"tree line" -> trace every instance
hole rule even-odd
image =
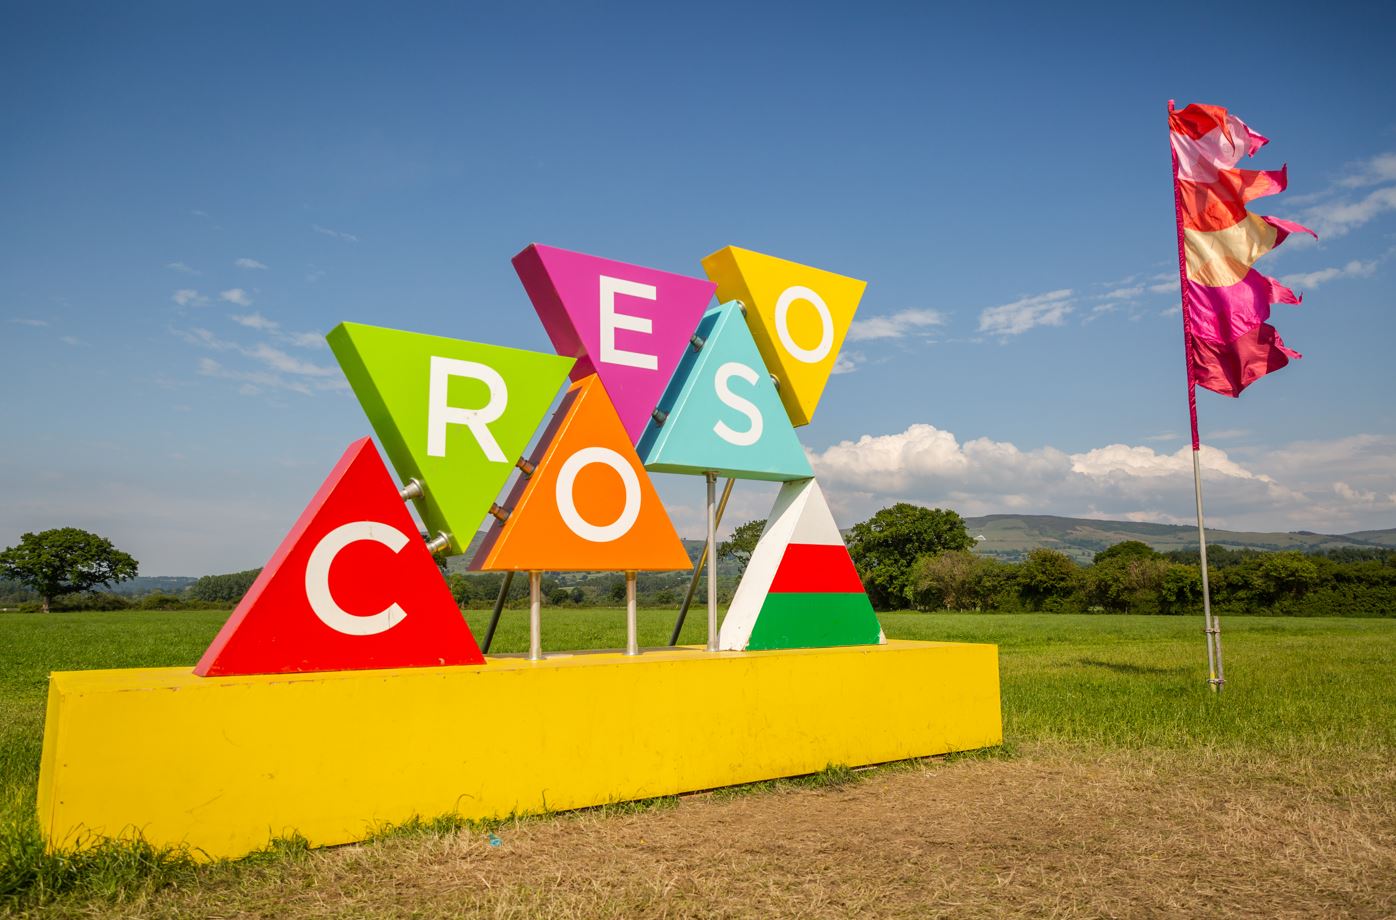
[[[1199,611],[1203,592],[1197,550],[1159,552],[1140,541],[1125,541],[1098,552],[1087,566],[1050,547],[1034,549],[1019,563],[973,552],[975,543],[956,511],[900,503],[880,510],[845,533],[850,554],[874,606],[880,610],[1020,611],[1179,614]],[[1209,572],[1213,606],[1219,613],[1318,616],[1396,616],[1396,549],[1349,547],[1315,553],[1210,547]],[[69,528],[24,535],[19,545],[0,551],[0,604],[47,610],[186,609],[236,606],[262,570],[203,576],[181,594],[156,592],[133,598],[95,589],[135,577],[138,563],[100,536]],[[549,606],[608,607],[624,604],[625,586],[621,572],[545,574],[541,589]],[[763,531],[764,521],[741,524],[719,548],[719,602],[728,603]],[[456,603],[464,609],[492,606],[505,577],[500,573],[455,573],[442,570]],[[681,602],[689,582],[689,572],[641,573],[636,594],[641,607],[675,607]],[[527,604],[527,578],[515,577],[505,602],[512,608]]]
[[[1095,554],[1090,565],[1080,565],[1064,553],[1048,548],[1033,549],[1022,562],[1008,562],[971,551],[974,545],[962,518],[952,511],[899,503],[854,526],[847,535],[850,552],[875,607],[881,610],[1033,611],[1180,614],[1199,611],[1203,595],[1198,551],[1157,552],[1142,541],[1124,541]],[[1209,577],[1213,607],[1220,613],[1316,616],[1396,616],[1396,549],[1351,547],[1317,553],[1281,552],[1213,547],[1209,549]]]

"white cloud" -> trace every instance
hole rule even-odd
[[[830,371],[831,375],[837,375],[851,373],[855,371],[864,357],[861,353],[843,351],[838,354],[833,367]]]
[[[898,338],[945,324],[946,316],[941,311],[933,309],[909,309],[885,316],[861,317],[852,324],[847,335],[848,341],[861,341],[890,338]]]
[[[263,331],[275,331],[279,329],[279,323],[269,319],[259,312],[254,312],[250,314],[232,314],[228,317],[240,325],[250,328]]]
[[[217,352],[238,354],[260,366],[251,369],[230,367],[207,356],[199,360],[199,373],[206,376],[236,381],[243,385],[239,391],[247,395],[247,385],[263,390],[287,390],[305,395],[312,395],[317,391],[343,390],[348,386],[338,368],[297,358],[266,342],[246,345],[226,339],[207,329],[195,327],[188,329],[172,329],[171,332],[191,344]],[[248,328],[270,333],[280,340],[309,340],[310,333],[279,333],[279,325],[257,313],[231,317]],[[315,345],[323,345],[317,336]]]
[[[1321,239],[1330,240],[1344,235],[1389,211],[1396,210],[1396,185],[1376,189],[1355,200],[1333,201],[1313,205],[1304,212],[1304,222],[1315,229]]]
[[[1353,188],[1392,182],[1396,182],[1396,153],[1383,153],[1354,165],[1348,175],[1339,180],[1336,184],[1342,187]]]
[[[306,282],[311,283],[317,283],[325,277],[326,273],[324,270],[316,269],[312,268],[306,272],[304,277]]]
[[[243,395],[256,395],[264,389],[282,389],[308,396],[314,395],[313,389],[304,382],[266,371],[254,370],[237,370],[228,368],[214,359],[205,357],[199,361],[199,374],[210,377],[231,380],[239,383],[238,392]]]
[[[1009,304],[984,309],[980,315],[978,332],[999,335],[1017,335],[1039,326],[1061,326],[1064,320],[1074,309],[1071,289],[1063,289],[1022,298]]]
[[[900,500],[952,508],[966,515],[1012,512],[1162,521],[1190,516],[1193,500],[1191,446],[1165,453],[1146,446],[1112,444],[1072,454],[1047,446],[1025,450],[1012,443],[982,438],[961,442],[955,435],[928,424],[916,424],[897,434],[862,437],[810,453],[812,464],[844,524],[861,520],[883,505]],[[1395,477],[1389,458],[1396,453],[1396,436],[1363,434],[1332,442],[1298,443],[1264,453],[1262,462],[1242,463],[1222,450],[1204,445],[1201,456],[1209,522],[1220,528],[1273,530],[1309,529],[1336,533],[1390,525]]]
[[[182,307],[191,306],[205,306],[210,302],[208,297],[193,289],[179,289],[174,292],[172,296],[173,302]]]
[[[324,336],[315,332],[300,332],[298,333],[282,333],[279,338],[295,347],[304,348],[323,348],[327,346]]]
[[[257,260],[249,258],[239,258],[233,263],[237,267],[247,269],[266,270],[269,266]]]
[[[13,317],[7,321],[13,324],[34,327],[45,327],[49,325],[47,321],[40,319],[24,317]]]
[[[252,299],[243,288],[234,288],[220,292],[219,297],[223,301],[246,307],[252,305]]]
[[[59,337],[59,341],[67,345],[76,347],[79,346],[87,346],[87,342],[71,335],[64,335]]]
[[[230,314],[229,318],[240,325],[266,333],[276,340],[298,348],[321,348],[326,346],[323,336],[314,332],[288,332],[282,330],[280,323],[254,311],[249,314]]]
[[[175,261],[166,264],[165,266],[167,269],[182,273],[195,275],[200,274],[197,270],[186,264],[181,261]]]
[[[327,378],[338,378],[340,374],[339,368],[317,364],[294,357],[283,351],[265,343],[260,343],[247,349],[241,349],[245,355],[260,361],[275,370],[283,373],[301,376]]]
[[[1304,289],[1315,289],[1326,282],[1341,278],[1369,277],[1375,272],[1377,261],[1364,261],[1353,260],[1340,267],[1331,267],[1311,272],[1285,275],[1280,280],[1287,286]]]
[[[1127,287],[1121,287],[1105,292],[1104,294],[1098,295],[1098,299],[1107,300],[1114,300],[1129,299],[1138,296],[1144,292],[1145,286],[1141,284]]]
[[[1149,286],[1148,289],[1151,293],[1162,294],[1177,293],[1180,289],[1180,283],[1179,279],[1175,277],[1166,282],[1156,283]]]
[[[314,232],[347,242],[358,243],[360,239],[355,235],[314,224],[312,228]]]

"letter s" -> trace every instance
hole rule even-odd
[[[737,432],[720,419],[713,427],[714,432],[725,441],[736,446],[751,446],[761,439],[763,431],[763,417],[757,406],[745,398],[733,393],[730,388],[730,379],[737,376],[749,384],[756,384],[759,379],[758,373],[748,366],[737,362],[728,362],[718,367],[714,377],[714,388],[719,401],[743,414],[749,419],[749,428],[743,432]]]

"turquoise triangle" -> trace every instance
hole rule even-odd
[[[814,474],[738,305],[734,301],[706,311],[696,335],[704,341],[701,348],[688,347],[658,406],[658,417],[648,421],[637,450],[650,471],[696,474],[712,471],[728,477],[780,481],[808,478]]]

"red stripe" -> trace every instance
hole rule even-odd
[[[774,593],[864,593],[863,586],[846,548],[841,545],[791,544],[786,549],[769,590]]]
[[[1193,103],[1183,109],[1170,112],[1169,119],[1170,129],[1193,139],[1200,139],[1212,130],[1220,129],[1229,136],[1226,120],[1228,113],[1224,107],[1212,105]]]
[[[1232,169],[1218,171],[1217,181],[1206,183],[1183,179],[1178,180],[1185,226],[1191,230],[1216,231],[1232,226],[1246,217],[1246,203],[1261,197],[1284,191],[1287,185],[1287,167],[1277,171],[1263,171]]]
[[[1285,367],[1291,358],[1301,358],[1300,354],[1286,347],[1274,329],[1268,324],[1262,323],[1254,329],[1229,344],[1217,344],[1192,335],[1192,360],[1196,383],[1223,396],[1236,397],[1249,385],[1262,376]]]

